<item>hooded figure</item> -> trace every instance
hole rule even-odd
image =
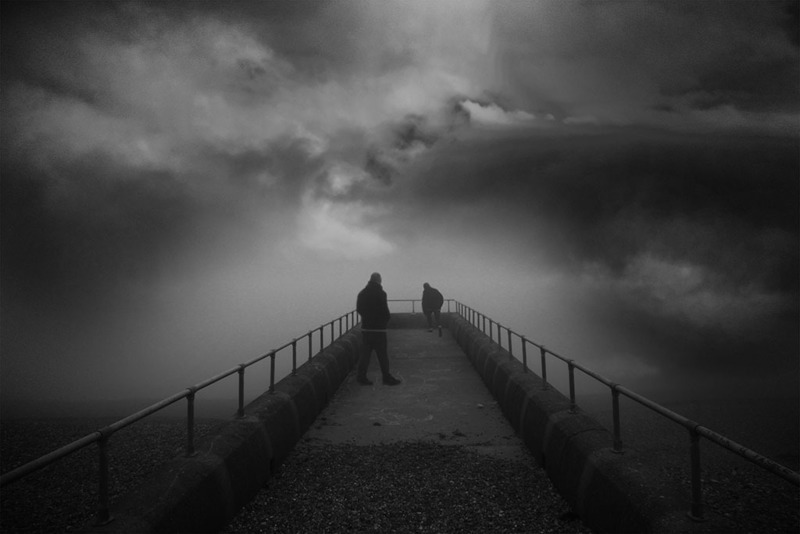
[[[390,374],[387,350],[387,340],[386,327],[391,316],[388,307],[387,296],[381,285],[382,281],[381,275],[377,272],[372,274],[365,288],[360,291],[357,297],[357,304],[356,309],[361,317],[361,322],[363,346],[359,359],[357,371],[357,381],[365,386],[373,383],[366,377],[372,351],[376,353],[383,377],[383,385],[395,385],[401,382]]]

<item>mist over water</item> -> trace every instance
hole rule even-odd
[[[712,3],[419,2],[115,4],[3,2],[0,173],[2,293],[0,398],[3,417],[47,411],[63,415],[96,403],[138,408],[258,356],[354,308],[356,295],[373,271],[381,272],[389,298],[420,298],[424,281],[521,334],[656,400],[780,397],[800,406],[798,252],[800,177],[797,9],[792,2],[739,3],[733,8]],[[266,389],[268,362],[247,375],[248,399]],[[209,398],[235,398],[236,377],[208,392]],[[289,351],[278,357],[278,375],[289,371]],[[565,370],[553,363],[548,376],[563,383]],[[597,393],[597,387],[579,377],[580,392]]]

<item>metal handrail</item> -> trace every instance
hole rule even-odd
[[[187,399],[187,433],[186,456],[194,456],[194,397],[197,392],[234,374],[239,374],[238,417],[244,417],[244,377],[245,369],[265,359],[270,357],[270,376],[269,393],[274,393],[275,375],[275,360],[277,353],[292,346],[292,375],[296,374],[297,364],[297,342],[304,337],[308,337],[308,361],[312,359],[314,334],[319,333],[319,353],[325,348],[324,339],[324,328],[330,328],[330,345],[336,340],[334,325],[338,323],[338,338],[358,324],[357,312],[352,310],[276,348],[265,354],[211,377],[81,438],[6,473],[0,475],[0,487],[5,486],[64,458],[69,455],[94,443],[98,443],[98,463],[99,467],[98,484],[98,506],[96,514],[97,524],[106,524],[111,520],[109,504],[109,478],[108,441],[114,433],[147,417],[183,399]]]
[[[412,313],[416,313],[416,303],[420,303],[420,307],[421,305],[422,299],[388,299],[388,302],[392,303],[393,302],[411,302],[412,306]],[[450,313],[451,311],[451,303],[459,303],[454,299],[445,299],[444,301],[447,305],[447,312]]]
[[[728,450],[795,485],[800,487],[800,474],[766,457],[664,407],[641,395],[610,380],[574,361],[556,353],[482,314],[456,300],[457,313],[483,333],[487,333],[486,322],[489,321],[488,334],[491,340],[503,348],[501,331],[505,329],[507,333],[507,350],[513,359],[512,335],[518,337],[521,343],[523,372],[529,372],[527,357],[527,345],[530,344],[539,349],[541,360],[541,376],[544,389],[548,389],[546,356],[550,355],[566,363],[568,367],[569,383],[570,411],[575,411],[577,406],[575,389],[574,370],[577,369],[610,388],[612,395],[613,423],[613,452],[623,452],[619,404],[619,395],[623,395],[668,419],[681,425],[689,431],[691,454],[692,503],[689,515],[693,520],[704,521],[700,469],[699,437],[703,437],[711,442]],[[498,334],[495,342],[494,336],[494,325]]]
[[[147,417],[183,399],[187,399],[187,437],[186,456],[194,456],[194,397],[197,392],[234,374],[239,375],[239,394],[237,416],[244,417],[244,376],[246,368],[270,357],[270,377],[269,394],[274,392],[276,354],[292,346],[292,376],[297,372],[297,341],[308,338],[308,360],[312,360],[314,335],[319,333],[319,353],[324,349],[324,329],[330,328],[330,344],[335,341],[335,326],[338,322],[339,338],[358,324],[357,312],[353,310],[253,359],[205,380],[19,467],[0,475],[0,488],[18,480],[94,443],[98,443],[99,466],[97,523],[104,524],[111,520],[109,509],[109,490],[108,441],[114,433]],[[740,456],[800,487],[800,474],[767,458],[612,381],[574,361],[552,351],[454,299],[446,299],[447,311],[451,313],[451,302],[455,305],[456,312],[486,335],[488,319],[488,335],[493,342],[495,329],[497,334],[496,343],[502,348],[502,329],[506,330],[507,348],[510,357],[514,359],[512,337],[516,336],[521,342],[523,372],[529,372],[526,346],[531,345],[539,349],[541,360],[541,376],[544,389],[551,387],[547,381],[547,354],[568,364],[570,409],[574,411],[577,406],[575,399],[574,370],[577,369],[610,388],[613,402],[613,451],[623,452],[619,405],[620,394],[681,425],[689,431],[691,448],[692,494],[691,510],[687,515],[696,520],[703,520],[703,509],[700,472],[699,439],[702,437]],[[420,299],[390,299],[389,302],[411,302],[413,314]]]

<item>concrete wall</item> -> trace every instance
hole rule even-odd
[[[612,451],[613,438],[610,432],[578,408],[574,413],[570,411],[569,399],[554,389],[545,387],[540,377],[529,370],[526,374],[521,363],[460,316],[448,314],[445,323],[499,404],[509,421],[546,472],[556,488],[589,527],[598,532],[692,532],[692,525],[686,514],[689,508],[688,496],[682,495],[680,489],[659,479],[664,476],[632,449],[620,454]]]
[[[246,416],[226,424],[219,433],[205,438],[196,445],[197,454],[192,457],[177,457],[147,479],[134,491],[112,508],[112,521],[103,527],[90,527],[89,532],[134,532],[139,533],[162,532],[216,532],[225,527],[243,505],[251,500],[284,460],[327,403],[357,361],[361,343],[359,334],[350,331],[296,370],[296,375],[287,377],[277,383],[274,392],[261,395],[246,407]]]

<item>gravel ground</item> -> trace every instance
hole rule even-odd
[[[93,521],[97,506],[97,445],[91,445],[74,453],[65,459],[4,487],[0,493],[0,533],[61,533],[77,531]],[[140,422],[120,431],[111,438],[109,447],[110,495],[111,500],[131,490],[138,481],[185,448],[186,430],[184,421],[172,419],[153,419]],[[1,420],[0,425],[0,461],[3,473],[56,449],[112,423],[115,419],[37,419]],[[215,430],[221,422],[216,420],[196,421],[196,439]]]
[[[387,530],[391,531],[440,532],[461,531],[586,532],[538,470],[515,462],[484,456],[459,446],[434,443],[410,443],[367,447],[321,445],[303,440],[265,490],[234,519],[227,532],[322,532]],[[705,508],[712,521],[699,525],[695,532],[766,533],[800,533],[800,489],[718,448],[702,445]],[[96,446],[91,446],[0,491],[0,532],[73,532],[92,520],[97,503]],[[111,500],[132,488],[141,478],[181,451],[186,443],[183,420],[147,420],[126,429],[110,440]],[[78,419],[0,420],[0,461],[2,473],[108,424],[110,420]],[[627,444],[647,453],[663,476],[653,482],[679,480],[689,492],[687,439],[672,427],[644,417],[634,417],[626,410],[623,437]],[[765,441],[754,449],[767,452],[769,443],[792,443],[791,449],[775,449],[775,458],[797,470],[797,438],[768,435],[780,426],[766,421],[757,434]],[[214,431],[221,421],[197,421],[197,437]]]
[[[694,533],[800,533],[800,488],[722,448],[705,440],[700,441],[704,514],[709,522],[695,524]],[[664,402],[665,406],[683,415],[710,427],[793,470],[800,468],[800,448],[798,406],[794,403],[768,399],[729,399],[722,400]],[[688,508],[691,501],[690,456],[688,432],[677,425],[629,401],[621,403],[622,437],[626,445],[642,453],[643,458],[655,461],[657,475],[652,481],[654,488],[678,481],[683,489]],[[612,427],[612,413],[606,410],[595,410],[592,415],[608,428]]]
[[[439,444],[434,442],[406,442],[366,446],[322,444],[307,441],[299,444],[266,489],[247,505],[228,527],[226,533],[311,532],[319,533],[376,532],[462,533],[471,532],[591,533],[571,512],[567,504],[555,491],[543,471],[520,462],[488,456],[460,446]]]

